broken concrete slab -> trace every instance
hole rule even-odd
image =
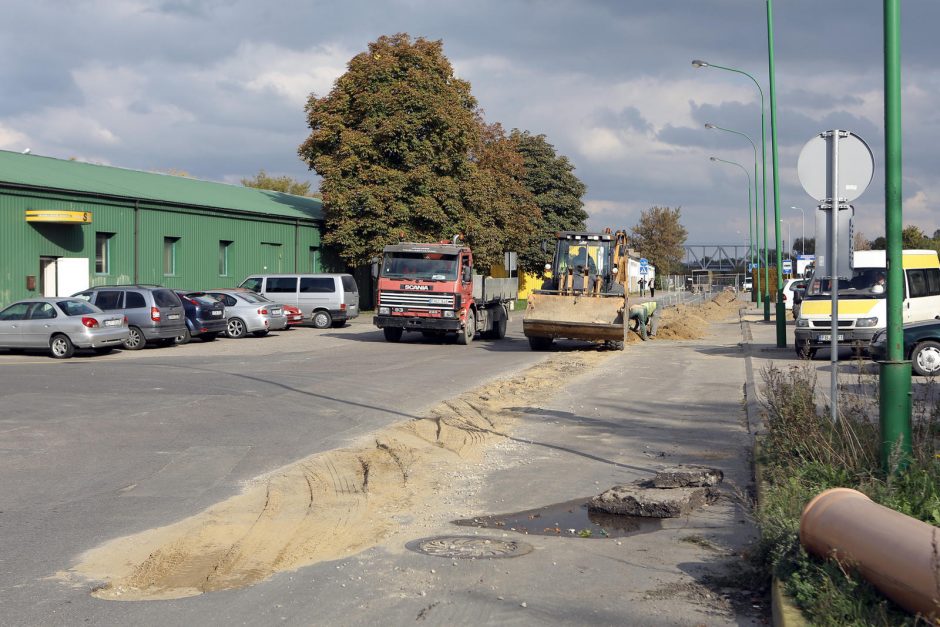
[[[715,486],[723,480],[723,472],[718,469],[703,466],[691,465],[679,465],[666,468],[656,473],[651,483],[657,488],[674,488]]]
[[[592,498],[589,504],[590,508],[614,514],[658,518],[671,518],[686,515],[694,509],[706,503],[712,491],[707,487],[699,487],[663,489],[634,484],[615,486],[599,495]]]

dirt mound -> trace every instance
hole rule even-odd
[[[734,291],[720,292],[720,293],[707,302],[693,305],[679,305],[664,309],[659,329],[657,333],[657,339],[699,339],[704,337],[710,322],[725,320],[736,316],[739,309],[747,304],[736,299]]]
[[[322,561],[347,557],[394,537],[417,538],[434,519],[451,512],[439,495],[450,492],[458,474],[468,475],[489,448],[505,442],[515,420],[512,409],[544,402],[558,387],[557,373],[586,371],[609,359],[612,353],[586,351],[554,354],[533,367],[507,379],[492,382],[439,405],[427,417],[395,424],[368,437],[356,446],[313,455],[256,480],[241,493],[181,522],[108,542],[86,553],[72,570],[59,575],[67,581],[79,577],[104,583],[92,595],[107,600],[146,600],[177,598],[251,585],[277,573]]]

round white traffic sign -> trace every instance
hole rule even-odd
[[[871,182],[874,169],[873,153],[863,139],[852,133],[838,138],[838,180],[840,197],[849,203],[859,197]],[[805,143],[798,160],[798,177],[805,191],[812,197],[821,201],[829,197],[829,176],[830,160],[829,147],[833,137],[818,135]]]

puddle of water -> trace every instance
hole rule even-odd
[[[476,517],[452,521],[456,525],[481,528],[499,529],[532,535],[561,536],[587,538],[612,538],[629,536],[658,530],[662,528],[661,519],[615,515],[592,510],[587,507],[588,498],[582,498],[515,513]]]

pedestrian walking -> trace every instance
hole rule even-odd
[[[650,296],[652,299],[655,295],[655,279],[651,279],[649,282],[649,288]]]
[[[645,296],[645,290],[647,282],[645,277],[641,277],[641,278],[638,283],[639,288],[640,292],[640,296]]]

